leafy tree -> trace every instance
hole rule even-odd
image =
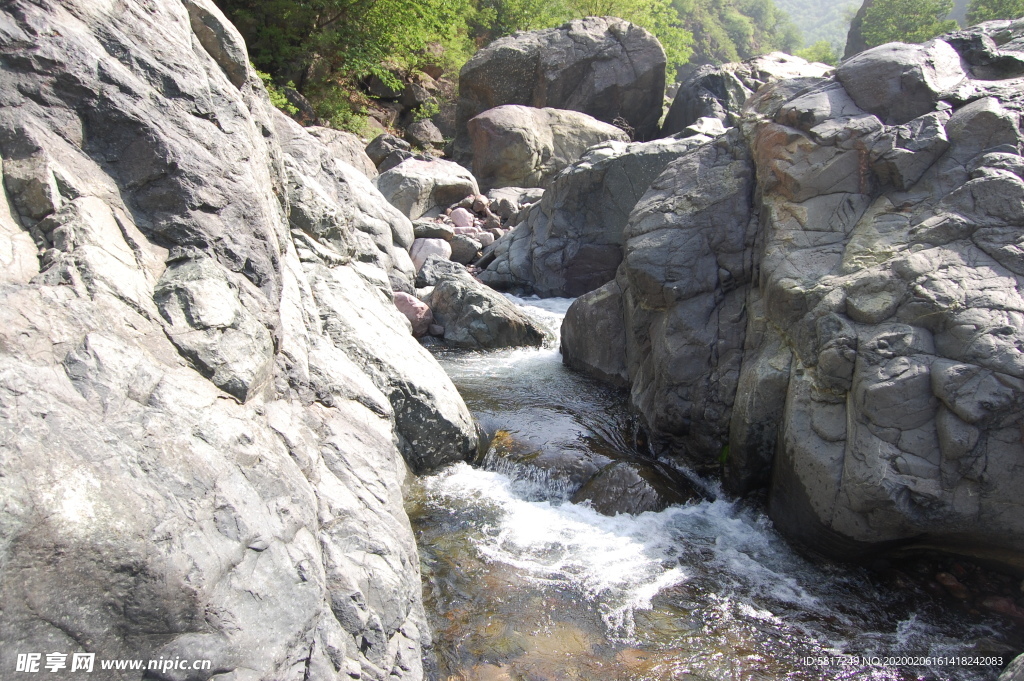
[[[579,18],[590,16],[615,16],[636,24],[646,29],[656,36],[665,50],[668,62],[669,73],[670,77],[676,68],[685,64],[692,54],[693,35],[684,28],[677,12],[668,0],[563,0],[572,18]]]
[[[944,19],[953,9],[953,0],[876,0],[865,13],[862,28],[862,34],[869,47],[897,41],[911,43],[924,42],[936,36],[959,28],[956,21]]]
[[[220,6],[243,34],[248,44],[251,58],[256,67],[270,74],[277,84],[293,82],[296,89],[311,100],[322,116],[348,128],[358,127],[360,120],[354,116],[352,98],[338,92],[339,88],[354,90],[357,78],[373,73],[389,84],[397,84],[391,70],[407,71],[437,60],[428,47],[435,43],[445,48],[439,51],[449,68],[457,68],[472,52],[465,17],[475,10],[472,0],[217,0]]]
[[[1013,19],[1024,17],[1024,0],[971,0],[968,5],[966,17],[968,24],[972,25],[980,22],[998,19]]]
[[[819,40],[809,47],[796,51],[795,55],[812,62],[818,62],[833,65],[838,64],[839,59],[835,52],[831,43],[827,40]]]
[[[786,13],[778,9],[772,0],[672,0],[672,4],[682,20],[682,24],[693,34],[695,39],[693,60],[699,63],[720,63],[737,61],[776,50],[791,52],[798,48],[802,42],[799,29],[792,22]]]

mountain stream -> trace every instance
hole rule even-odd
[[[546,461],[582,474],[616,458],[644,458],[625,395],[563,368],[556,342],[545,348],[472,353],[434,350],[480,422],[499,436],[479,465],[461,463],[411,483],[407,505],[420,547],[425,596],[442,681],[707,681],[869,679],[900,681],[914,679],[995,680],[1000,667],[915,658],[967,657],[973,663],[1000,656],[1004,666],[1023,646],[1020,627],[959,608],[946,596],[929,592],[913,582],[801,555],[776,533],[760,505],[731,499],[703,480],[715,500],[634,515],[605,516],[568,500],[577,485],[572,475],[552,475]],[[556,334],[570,299],[516,300]],[[530,456],[502,456],[502,442]],[[878,659],[843,658],[844,653]]]

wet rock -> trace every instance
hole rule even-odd
[[[613,140],[628,142],[629,138],[621,129],[578,112],[547,108],[540,109],[524,106],[506,105],[485,111],[467,122],[468,132],[472,145],[472,169],[483,190],[499,187],[546,187],[554,176],[567,166],[579,160],[588,148],[602,142]]]
[[[572,21],[558,28],[521,33],[497,40],[475,54],[460,72],[455,149],[456,159],[468,158],[470,151],[469,139],[463,132],[467,121],[488,109],[507,104],[564,109],[582,112],[606,123],[622,118],[633,128],[638,139],[645,140],[655,135],[661,114],[665,80],[666,57],[658,41],[647,31],[620,19],[605,17],[591,17]]]
[[[1024,655],[1020,655],[1012,661],[1002,673],[997,681],[1022,681],[1024,678]]]
[[[449,206],[466,196],[479,193],[476,181],[467,169],[451,161],[408,159],[381,174],[376,181],[377,188],[390,203],[411,219],[436,216]]]
[[[607,465],[581,487],[572,497],[572,503],[589,503],[595,510],[604,515],[616,515],[621,513],[636,514],[647,512],[659,512],[673,505],[681,505],[702,499],[701,493],[684,476],[656,462],[618,461]]]

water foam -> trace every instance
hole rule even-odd
[[[699,559],[726,578],[718,590],[727,607],[741,608],[744,614],[764,620],[773,619],[772,604],[780,602],[815,610],[819,601],[791,574],[806,566],[760,525],[758,516],[740,511],[733,503],[719,500],[636,515],[603,516],[588,506],[544,498],[543,481],[510,478],[503,473],[478,469],[460,463],[425,481],[429,491],[448,504],[487,506],[490,511],[475,549],[487,559],[511,565],[535,579],[572,587],[598,604],[611,635],[622,640],[634,637],[633,613],[650,609],[658,593],[686,582],[692,577],[686,562]],[[710,550],[710,558],[687,555]]]

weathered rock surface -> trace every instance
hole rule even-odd
[[[436,323],[444,327],[444,341],[454,347],[479,350],[499,348],[542,345],[547,336],[541,325],[500,294],[472,278],[464,267],[456,263],[440,261],[439,256],[430,256],[420,274],[428,273],[422,280],[423,286],[433,286],[428,302]]]
[[[495,41],[472,57],[460,71],[455,156],[457,160],[469,159],[470,145],[464,129],[470,119],[485,111],[501,105],[512,104],[579,111],[609,124],[620,118],[633,128],[637,139],[646,140],[655,135],[662,112],[666,57],[659,42],[648,31],[620,19],[608,17],[591,17],[570,22],[558,28],[516,34]]]
[[[667,139],[644,143],[609,142],[591,149],[585,157],[558,175],[541,200],[524,213],[519,224],[494,247],[494,258],[480,276],[481,280],[496,288],[529,290],[543,296],[577,296],[595,289],[614,278],[616,269],[621,261],[625,225],[632,209],[651,183],[669,163],[690,149],[708,141],[707,137],[692,137],[683,140]]]
[[[1024,323],[1018,225],[1024,224],[1019,85],[1015,77],[996,81],[973,79],[968,58],[951,51],[977,49],[975,41],[950,39],[919,46],[881,46],[844,63],[838,78],[785,80],[766,86],[749,103],[743,128],[698,148],[670,164],[632,211],[625,233],[624,260],[615,279],[621,292],[619,325],[607,290],[578,300],[566,319],[599,319],[610,348],[622,328],[631,399],[667,449],[709,469],[724,458],[728,484],[737,491],[770,484],[770,513],[778,528],[822,551],[845,557],[912,541],[1024,566],[1024,481],[1018,473],[1024,450],[1019,434],[1024,416]],[[597,375],[601,366],[620,366],[597,340],[564,335],[565,355]],[[1000,41],[1012,42],[1013,24],[1002,21]]]
[[[302,233],[296,247],[319,251],[319,255],[329,260],[338,255],[337,263],[357,262],[369,264],[387,273],[392,287],[402,291],[409,287],[414,276],[414,269],[409,254],[414,238],[412,223],[405,215],[388,203],[367,177],[336,156],[331,148],[320,144],[305,129],[275,110],[275,128],[282,151],[288,180],[289,222],[292,229]],[[331,247],[335,253],[327,254],[317,243]]]
[[[921,45],[891,43],[867,50],[843,62],[837,70],[837,78],[857,106],[888,124],[900,125],[934,110],[939,100],[953,98],[966,84],[966,74],[959,53],[949,44],[939,38]]]
[[[819,78],[831,72],[833,67],[818,63],[810,63],[801,58],[779,52],[775,52],[738,63],[731,63],[718,66],[706,65],[698,68],[682,82],[662,126],[662,134],[667,136],[681,133],[702,118],[716,118],[728,127],[736,125],[740,120],[745,102],[763,85],[785,79],[800,78]]]
[[[480,194],[476,180],[470,172],[456,163],[439,159],[429,161],[411,158],[380,174],[376,181],[377,188],[389,202],[410,219],[436,216],[453,204],[470,195]]]
[[[413,338],[391,298],[395,274],[408,278],[412,225],[373,194],[369,180],[314,135],[282,132],[237,32],[208,0],[104,3],[83,0],[12,2],[0,9],[0,152],[4,184],[0,210],[0,492],[5,504],[0,530],[0,641],[11,651],[95,652],[100,659],[208,658],[218,679],[422,679],[429,650],[415,542],[402,506],[401,484],[408,471],[464,458],[476,449],[475,424],[448,378]],[[4,664],[0,678],[15,678],[14,666]]]
[[[307,133],[313,136],[326,146],[332,156],[355,168],[372,180],[378,176],[376,165],[366,152],[364,143],[353,133],[324,127],[312,126],[304,128]]]
[[[628,135],[620,129],[578,112],[547,108],[540,109],[516,105],[504,105],[489,110],[469,120],[467,125],[472,147],[472,170],[483,191],[503,187],[546,187],[555,174],[580,159],[589,147],[608,140],[629,141]]]
[[[999,677],[999,681],[1022,681],[1024,678],[1024,654],[1014,659]]]

